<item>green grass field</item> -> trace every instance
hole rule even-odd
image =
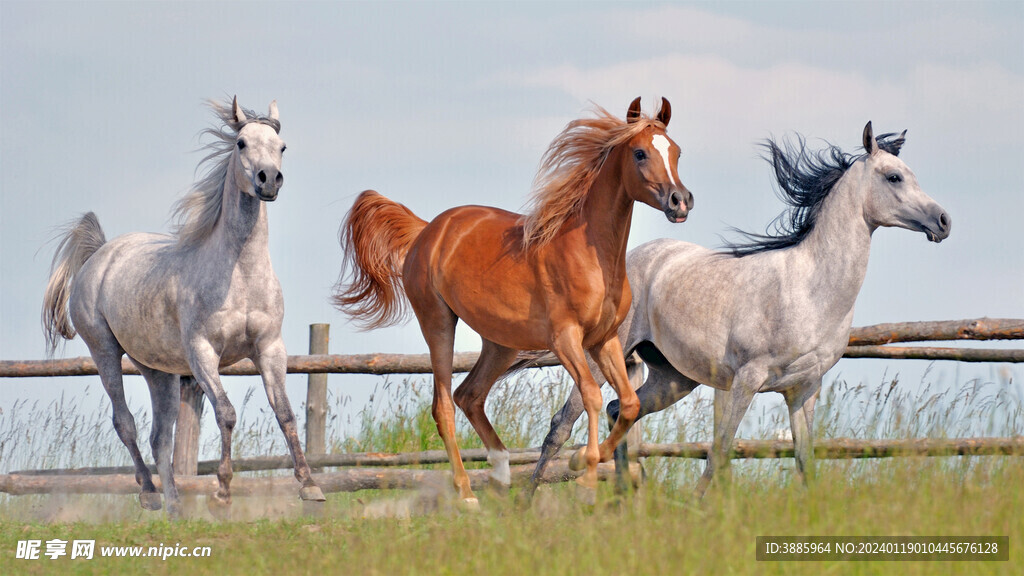
[[[160,513],[143,512],[129,496],[0,496],[0,574],[102,573],[121,574],[209,573],[490,574],[1019,574],[1024,568],[1024,458],[1015,457],[917,458],[818,462],[816,482],[808,489],[791,481],[792,460],[736,462],[732,485],[718,484],[699,503],[689,497],[703,462],[648,458],[648,482],[640,493],[618,498],[604,485],[595,508],[577,502],[574,484],[548,486],[538,494],[529,510],[518,509],[513,498],[483,493],[481,513],[460,513],[447,497],[421,492],[368,492],[330,495],[321,517],[304,517],[298,501],[235,498],[235,521],[219,523],[204,518],[169,524]],[[978,434],[1006,436],[1024,434],[1024,409],[1018,385],[1010,381],[943,395],[922,386],[917,394],[904,393],[892,382],[873,389],[834,383],[825,389],[816,418],[819,436],[903,437]],[[888,561],[766,562],[754,559],[757,536],[1009,536],[1009,562],[895,562]],[[77,415],[69,404],[25,408],[0,422],[0,473],[22,468],[33,458],[11,447],[27,443],[37,454],[49,454],[49,466],[103,465],[125,460],[119,442],[98,423],[110,424],[107,415]],[[335,427],[329,442],[335,450],[400,451],[436,448],[440,445],[427,409],[424,383],[415,381],[382,385],[373,403],[342,427]],[[566,387],[564,380],[539,399],[526,398],[520,381],[498,389],[488,409],[510,446],[536,445]],[[646,423],[645,437],[659,442],[707,438],[710,408],[705,400],[696,399]],[[235,455],[282,452],[280,432],[251,410],[241,413]],[[96,540],[94,559],[14,559],[19,540]],[[209,557],[99,558],[101,546],[210,547]],[[745,437],[768,437],[786,417],[776,409],[752,415]],[[53,432],[20,437],[25,421],[51,421]],[[464,446],[480,445],[470,431],[463,428]],[[86,449],[81,438],[95,426],[92,444]]]

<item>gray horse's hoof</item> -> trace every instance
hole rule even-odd
[[[160,510],[162,506],[161,496],[159,493],[151,492],[142,492],[139,496],[140,504],[143,509],[153,511]]]
[[[576,452],[574,452],[569,461],[569,469],[575,471],[583,470],[586,466],[586,447],[578,449]]]
[[[324,502],[326,499],[320,488],[315,485],[311,486],[306,486],[301,488],[300,491],[299,496],[301,500],[306,501]]]
[[[225,521],[230,519],[231,513],[231,503],[230,498],[224,498],[215,494],[207,498],[207,507],[209,511],[215,519]]]

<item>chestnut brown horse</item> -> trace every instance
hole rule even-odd
[[[643,114],[637,97],[623,121],[598,107],[595,117],[572,121],[548,148],[536,179],[531,212],[522,215],[492,207],[464,206],[447,210],[428,224],[405,207],[369,190],[359,194],[339,233],[346,263],[332,302],[366,329],[396,324],[405,318],[404,290],[429,347],[434,379],[433,416],[453,468],[455,489],[465,505],[477,507],[456,441],[451,380],[456,322],[461,318],[482,337],[481,357],[453,396],[488,449],[492,481],[505,488],[511,483],[507,450],[484,413],[485,398],[497,379],[515,360],[519,350],[552,349],[580,389],[589,419],[586,471],[579,484],[592,489],[596,487],[598,461],[607,461],[638,413],[638,398],[629,384],[617,329],[630,307],[631,295],[625,271],[625,257],[634,201],[643,202],[663,212],[671,222],[684,222],[694,201],[676,173],[680,149],[665,133],[672,111],[666,99],[654,118]],[[607,439],[598,447],[598,427],[602,400],[599,388],[588,367],[584,349],[590,352],[618,395],[622,409]]]

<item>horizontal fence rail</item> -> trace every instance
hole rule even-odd
[[[1024,362],[1024,350],[920,347],[891,347],[882,345],[895,342],[965,340],[1011,340],[1024,339],[1024,320],[982,318],[971,320],[893,323],[854,328],[844,357],[855,358],[946,360],[969,362]],[[306,373],[415,374],[431,372],[429,354],[380,354],[336,355],[289,355],[287,372],[292,373]],[[98,370],[89,356],[55,360],[0,361],[0,378],[73,376],[96,375]],[[221,375],[258,375],[252,362],[247,359],[221,369]],[[478,353],[456,353],[454,359],[453,371],[459,373],[468,372],[478,359]],[[123,358],[122,367],[125,374],[140,374],[130,360]],[[558,361],[539,361],[536,366],[557,366]]]
[[[893,440],[889,439],[856,439],[842,438],[818,440],[814,443],[815,457],[822,459],[886,458],[902,456],[943,456],[1024,455],[1024,437],[1012,438],[984,438],[920,439]],[[306,456],[310,467],[390,467],[448,463],[449,459],[443,449],[407,453],[359,453],[314,455]],[[789,440],[738,440],[733,443],[732,458],[744,459],[793,458],[795,445]],[[711,446],[710,442],[663,444],[643,443],[632,453],[641,457],[669,457],[706,459]],[[83,476],[113,474],[135,474],[132,466],[15,471],[10,474],[33,476]],[[260,471],[278,469],[291,469],[293,465],[290,455],[236,459],[232,461],[233,472]],[[510,465],[536,464],[541,448],[510,449]],[[461,451],[462,461],[467,462],[487,462],[487,449],[467,449]],[[199,461],[198,475],[216,474],[220,460]],[[558,459],[568,458],[573,449],[567,447],[559,452]]]

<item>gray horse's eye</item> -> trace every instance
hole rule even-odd
[[[287,147],[286,145],[282,145],[281,149],[281,153],[284,153],[286,151]]]
[[[237,147],[239,150],[243,150],[246,146],[246,144],[243,139],[242,141],[240,138],[237,143]]]
[[[887,180],[891,183],[895,183],[893,184],[899,183],[903,180],[901,175],[897,173],[894,173],[887,176]]]

